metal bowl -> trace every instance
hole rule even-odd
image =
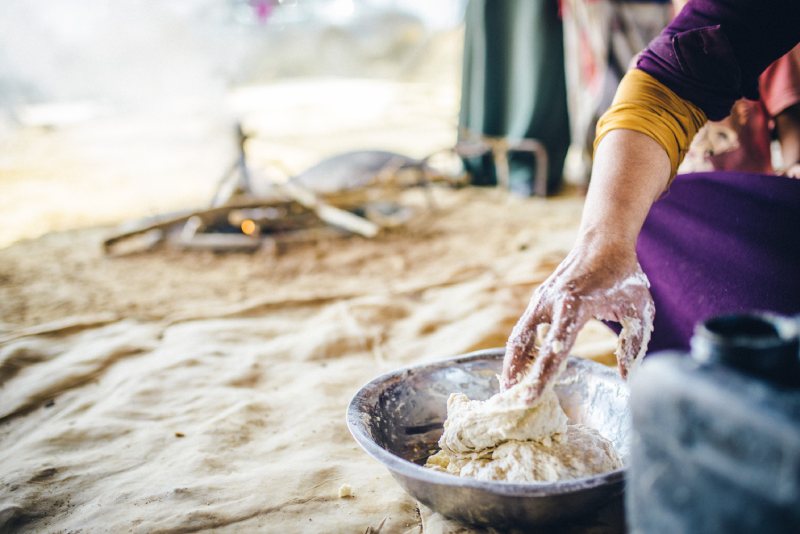
[[[501,370],[503,349],[491,349],[433,363],[398,370],[374,379],[357,391],[348,408],[347,421],[351,433],[364,450],[387,467],[398,482],[409,494],[432,509],[448,517],[469,523],[491,526],[538,525],[574,519],[623,497],[624,468],[596,476],[548,483],[514,483],[476,480],[438,472],[422,467],[428,456],[436,451],[446,413],[446,402],[452,392],[464,392],[472,399],[486,399],[498,391],[497,375]],[[570,357],[566,368],[554,389],[570,421],[591,426],[612,442],[625,462],[628,458],[630,428],[627,385],[620,379],[616,370],[588,360]]]

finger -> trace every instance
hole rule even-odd
[[[576,338],[577,334],[587,321],[588,317],[578,304],[577,299],[571,298],[562,299],[560,306],[555,315],[549,331],[528,375],[526,376],[525,381],[529,386],[527,401],[533,402],[552,384],[561,372]]]
[[[620,319],[622,328],[616,353],[620,374],[626,380],[628,375],[637,368],[644,356],[652,333],[655,308],[651,294],[647,288],[643,288],[636,297],[636,303],[633,313],[624,314]]]
[[[800,163],[796,163],[785,170],[784,174],[785,176],[796,179],[800,178]]]
[[[540,325],[550,323],[550,310],[543,300],[541,291],[537,290],[534,294],[526,310],[514,327],[506,345],[501,380],[501,390],[505,390],[517,383],[529,366],[537,351],[537,332]]]
[[[549,314],[546,310],[534,315],[520,319],[506,346],[501,384],[501,389],[505,390],[519,382],[536,356],[541,341],[537,341],[537,333],[541,326],[549,326]]]

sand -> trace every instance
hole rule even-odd
[[[359,386],[379,373],[401,366],[502,344],[536,284],[545,278],[567,251],[575,235],[582,199],[573,196],[545,201],[508,198],[498,191],[466,191],[440,193],[441,212],[416,219],[408,228],[374,240],[354,239],[296,247],[279,253],[221,255],[165,251],[121,258],[103,258],[97,245],[108,229],[92,229],[50,235],[0,250],[0,312],[4,321],[0,350],[0,523],[30,532],[118,530],[180,532],[198,530],[360,532],[383,525],[381,532],[452,532],[465,530],[431,513],[402,492],[384,468],[360,451],[344,424],[345,406]],[[609,354],[615,339],[593,322],[578,343],[586,353]],[[353,496],[340,498],[340,487],[349,486]]]

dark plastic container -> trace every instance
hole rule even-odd
[[[765,314],[721,316],[697,325],[690,355],[671,351],[650,356],[631,380],[631,404],[634,430],[626,494],[627,514],[631,533],[800,533],[800,345],[797,320]]]

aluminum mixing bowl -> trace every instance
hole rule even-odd
[[[436,451],[446,413],[446,402],[452,392],[464,392],[472,399],[486,399],[498,391],[497,375],[501,369],[503,349],[492,349],[433,363],[398,370],[374,379],[357,391],[348,408],[347,421],[351,433],[366,452],[385,465],[400,484],[409,494],[432,509],[448,517],[469,523],[491,526],[538,525],[571,520],[623,497],[624,468],[600,475],[551,483],[508,483],[463,478],[422,467],[428,456]],[[624,461],[628,458],[630,429],[627,386],[613,369],[591,361],[570,357],[567,367],[554,389],[571,422],[593,427],[614,444]]]

